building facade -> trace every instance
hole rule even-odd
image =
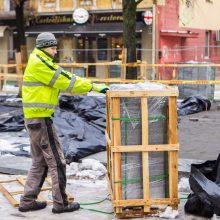
[[[122,19],[122,0],[30,0],[26,2],[25,20],[27,45],[28,53],[34,48],[36,36],[40,33],[45,31],[49,31],[55,34],[59,42],[59,62],[93,63],[94,62],[114,62],[121,59],[122,49],[123,20]],[[215,30],[191,28],[191,23],[195,15],[188,12],[197,14],[195,5],[193,4],[194,0],[158,0],[156,5],[153,4],[154,0],[143,0],[138,6],[136,16],[137,55],[139,60],[148,63],[176,63],[192,61],[204,62],[220,62],[220,32]],[[15,14],[13,7],[9,0],[0,0],[0,63],[8,63],[13,62],[14,56],[13,51],[16,43]],[[89,73],[90,76],[103,77],[104,67],[100,67],[90,66]],[[158,70],[163,79],[172,78],[173,68],[160,68]],[[209,7],[215,7],[216,0],[211,1],[201,0],[204,4],[209,4]],[[202,24],[198,25],[201,28]]]
[[[122,48],[123,21],[122,14],[122,0],[46,0],[42,1],[38,1],[29,1],[29,7],[31,12],[28,17],[28,26],[26,29],[27,43],[27,47],[29,51],[33,49],[35,43],[36,35],[44,31],[49,31],[54,33],[58,39],[59,43],[59,62],[66,62],[66,61],[79,63],[110,62],[121,60]],[[136,26],[137,48],[152,48],[152,24],[147,26],[144,22],[144,14],[147,9],[152,10],[152,1],[144,0],[138,5],[136,16]],[[103,73],[105,67],[100,66],[96,67],[92,65],[89,70],[89,76],[104,77]],[[139,53],[137,58],[148,60],[151,64],[151,54],[146,55]]]
[[[16,25],[15,18],[15,12],[12,4],[10,4],[10,1],[6,0],[0,0],[0,64],[6,64],[12,62],[14,62],[14,39],[13,32]]]
[[[166,6],[157,6],[158,26],[158,51],[156,55],[159,63],[172,63],[195,62],[211,62],[216,63],[220,62],[220,34],[218,38],[219,31],[207,29],[203,29],[187,27],[191,23],[194,18],[193,14],[188,13],[181,11],[185,8],[192,8],[194,1],[192,0],[179,0],[181,1],[166,0]],[[162,79],[168,79],[172,78],[173,68],[160,68],[160,75]],[[209,1],[205,2],[204,0],[204,4],[212,4]],[[202,28],[202,24],[198,24],[198,27]],[[199,10],[202,8],[198,7],[198,9],[193,10]],[[207,21],[209,18],[207,16]],[[206,24],[203,25],[206,27]]]

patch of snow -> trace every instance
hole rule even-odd
[[[106,95],[101,93],[96,93],[98,92],[90,91],[92,92],[88,92],[87,95],[88,96],[93,96],[98,97],[105,98]]]
[[[185,172],[189,173],[191,170],[191,164],[200,164],[206,161],[201,160],[189,159],[187,159],[179,158],[178,163],[178,171]]]
[[[220,218],[220,216],[217,216],[215,213],[211,219],[212,220],[219,220]]]
[[[75,176],[79,169],[79,167],[78,169],[79,164],[75,162],[73,162],[68,166],[67,167],[67,175]]]
[[[190,190],[189,179],[185,177],[182,177],[179,182],[178,187],[178,191],[181,192],[190,192]]]
[[[19,132],[0,132],[0,154],[3,154],[12,152],[23,151],[30,152],[30,146],[29,139],[25,130],[23,130]]]
[[[8,98],[4,101],[13,103],[16,102],[22,102],[22,99],[20,98]]]
[[[174,219],[179,215],[178,210],[173,210],[172,207],[168,206],[165,211],[159,214],[160,219],[161,218],[165,218]]]
[[[168,206],[165,210],[164,212],[156,213],[158,214],[154,214],[151,216],[157,217],[171,219],[175,219],[179,214],[178,210],[173,210],[172,207]]]
[[[25,146],[27,147],[23,147],[23,151],[24,151],[30,152],[30,146]]]
[[[111,84],[110,89],[111,90],[124,90],[122,91],[131,90],[136,91],[141,90],[145,91],[154,90],[163,90],[167,88],[165,85],[157,83],[152,83],[148,81],[143,82],[145,83],[128,84]]]
[[[9,151],[9,150],[13,152],[13,151],[17,151],[17,150],[11,140],[9,139],[5,140],[7,139],[0,139],[0,151]]]
[[[1,157],[8,156],[6,157],[12,156],[10,157],[15,157],[15,155],[8,153],[3,154],[5,153],[1,153],[0,155]]]
[[[105,174],[106,173],[106,169],[105,166],[98,161],[94,159],[83,159],[81,164],[80,165],[80,169],[83,170],[87,169],[91,169],[95,171],[100,171]]]
[[[81,172],[77,172],[76,174],[76,178],[77,177],[80,179],[88,178],[89,179],[98,179],[96,178],[103,175],[101,174],[100,176],[100,173],[95,172],[92,170],[82,170]]]
[[[75,163],[71,163],[69,167],[67,167],[67,175],[69,175],[77,178],[78,179],[91,179],[93,180],[102,179],[104,176],[105,178],[106,170],[105,166],[98,161],[93,159],[83,159],[81,164]]]
[[[4,92],[8,91],[17,93],[19,91],[19,87],[18,86],[10,85],[4,85],[3,88],[3,92],[6,91]]]

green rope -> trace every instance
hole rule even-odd
[[[150,176],[150,181],[164,180],[165,179],[168,177],[168,174],[161,174],[163,175],[158,175]]]
[[[142,119],[143,118],[137,118],[133,117],[129,118],[124,117],[120,118],[112,118],[112,120],[128,121],[138,121]],[[154,116],[149,116],[148,120],[150,121],[157,120],[166,120],[166,116],[162,115],[152,115]]]
[[[134,178],[132,179],[127,179],[129,180],[124,179],[120,181],[116,181],[112,183],[116,184],[120,184],[133,183],[141,182],[144,180],[141,178]],[[158,175],[150,176],[150,181],[153,181],[162,180],[166,179],[168,175],[164,174],[160,175]]]
[[[94,202],[84,203],[80,203],[80,205],[92,205],[101,203],[109,199],[107,198],[104,199],[100,201]]]
[[[87,208],[81,207],[79,208],[81,209],[91,211],[104,214],[110,214],[111,215],[115,213],[113,212],[108,212],[96,209]]]
[[[180,193],[182,194],[186,194],[184,195],[186,196],[182,195],[184,197],[180,197],[180,200],[184,200],[188,199],[189,193],[183,192]]]
[[[79,203],[81,207],[79,208],[81,209],[95,212],[105,214],[111,214],[111,215],[115,212],[108,212],[96,209],[90,208],[85,208],[81,206],[93,205],[98,204],[99,204],[109,199],[107,198],[101,200],[100,201],[94,202],[83,203]]]
[[[141,118],[112,118],[112,120],[116,120],[127,121],[133,121],[131,120],[136,121],[141,120]]]

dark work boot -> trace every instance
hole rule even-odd
[[[30,205],[26,206],[23,207],[19,206],[19,211],[21,212],[25,212],[38,210],[43,209],[47,206],[47,203],[44,201],[40,202],[42,201],[34,201],[34,203]]]
[[[66,205],[64,208],[57,209],[53,208],[52,211],[53,213],[58,214],[66,212],[72,212],[78,210],[80,208],[80,204],[76,202],[72,202],[74,203],[70,203],[67,207]]]

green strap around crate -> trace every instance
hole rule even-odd
[[[122,118],[112,118],[112,120],[128,121],[138,121],[142,119],[143,118],[139,118],[137,117],[138,118],[135,117],[131,118],[133,117],[129,118],[126,117]],[[154,116],[149,116],[149,121],[156,120],[165,120],[166,118],[166,116],[162,115],[152,115]]]
[[[134,183],[141,182],[144,180],[141,178],[132,178],[134,179],[130,179],[124,180],[126,179],[119,181],[115,181],[114,184],[119,184]],[[163,180],[167,178],[169,176],[165,174],[161,174],[163,175],[158,175],[150,176],[150,181]]]

